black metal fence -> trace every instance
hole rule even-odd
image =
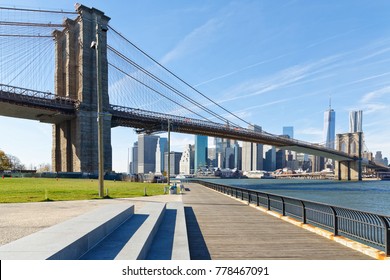
[[[304,200],[278,195],[266,193],[248,189],[224,185],[206,181],[196,180],[190,182],[196,182],[212,189],[259,206],[263,206],[269,210],[275,211],[285,216],[293,217],[305,224],[310,224],[322,228],[331,232],[336,236],[343,236],[380,250],[384,251],[387,257],[390,255],[390,217],[361,211],[355,210]]]

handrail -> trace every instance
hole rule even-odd
[[[0,84],[0,93],[2,97],[7,100],[22,101],[22,100],[34,103],[54,105],[56,103],[62,106],[67,106],[67,108],[74,108],[78,102],[75,100],[68,97],[60,96],[54,94],[50,92],[46,92],[33,90],[25,88],[18,87],[2,84]]]
[[[237,198],[247,201],[266,208],[280,213],[282,215],[300,219],[303,224],[309,224],[320,227],[331,232],[336,236],[344,236],[364,244],[383,251],[387,257],[390,255],[390,216],[379,215],[379,214],[341,207],[333,205],[274,194],[243,188],[225,185],[208,181],[198,180],[190,180],[190,181]],[[250,199],[256,194],[256,200]]]

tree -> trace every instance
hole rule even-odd
[[[0,170],[6,170],[10,169],[11,165],[9,157],[6,155],[4,151],[0,150]]]
[[[0,150],[0,170],[7,170],[11,169],[12,170],[24,170],[25,168],[25,167],[17,157],[12,155],[7,154],[6,155],[4,151]]]
[[[44,164],[46,163],[41,163],[43,164],[40,164],[38,169],[37,170],[38,173],[49,172],[51,169],[51,165],[48,163]]]
[[[17,157],[9,154],[6,156],[8,156],[10,163],[10,169],[15,170],[24,170],[25,168],[25,167]]]

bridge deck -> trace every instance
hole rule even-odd
[[[371,259],[368,256],[320,236],[273,217],[237,201],[197,184],[186,184],[190,189],[183,196],[186,214],[191,259],[302,259],[307,260],[314,259],[318,260],[361,259]]]

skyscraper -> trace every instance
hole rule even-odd
[[[181,157],[180,162],[180,174],[183,174],[188,175],[193,173],[194,171],[194,146],[192,145],[186,145]]]
[[[194,168],[196,173],[200,166],[201,167],[205,167],[207,164],[207,159],[208,151],[207,153],[208,141],[208,137],[206,136],[200,135],[196,135],[195,138],[195,159],[194,164],[195,164]]]
[[[130,174],[137,174],[138,172],[138,141],[136,141],[133,145],[132,150],[132,154],[130,166]]]
[[[142,173],[145,174],[151,172],[155,172],[156,158],[156,151],[158,136],[148,135],[144,134],[140,134],[139,136],[138,134],[138,173]]]
[[[335,145],[335,112],[329,105],[329,109],[324,113],[324,137],[325,147],[334,149]]]
[[[155,172],[158,174],[162,174],[164,171],[164,162],[165,158],[164,157],[164,153],[167,152],[167,138],[159,138],[157,142],[156,151],[156,168]]]
[[[349,132],[351,133],[358,132],[362,132],[362,128],[363,114],[362,110],[358,110],[360,111],[351,111],[349,117]]]
[[[290,139],[291,138],[294,138],[294,128],[291,126],[284,126],[283,129],[283,135],[288,135]]]
[[[177,152],[171,151],[170,154],[170,167],[169,167],[168,166],[168,152],[165,152],[164,155],[165,159],[164,162],[165,167],[163,168],[168,171],[168,167],[169,169],[170,171],[170,175],[176,175],[180,174],[180,162],[182,155],[182,153],[181,152]]]
[[[284,126],[283,129],[283,136],[287,136],[291,139],[295,138],[294,137],[294,130],[293,126]],[[291,150],[288,150],[285,156],[287,161],[291,161],[295,159],[296,159],[296,152],[292,152]],[[284,152],[280,152],[281,155]],[[281,167],[284,168],[284,167],[285,166]]]
[[[247,142],[243,142],[242,147],[242,170],[245,171],[262,170],[263,168],[263,145],[261,144]],[[262,130],[261,126],[254,125],[250,125],[248,128],[255,131],[261,132]]]
[[[269,171],[275,171],[276,169],[276,148],[272,146],[266,145],[266,149],[269,148],[265,153],[264,170]]]

